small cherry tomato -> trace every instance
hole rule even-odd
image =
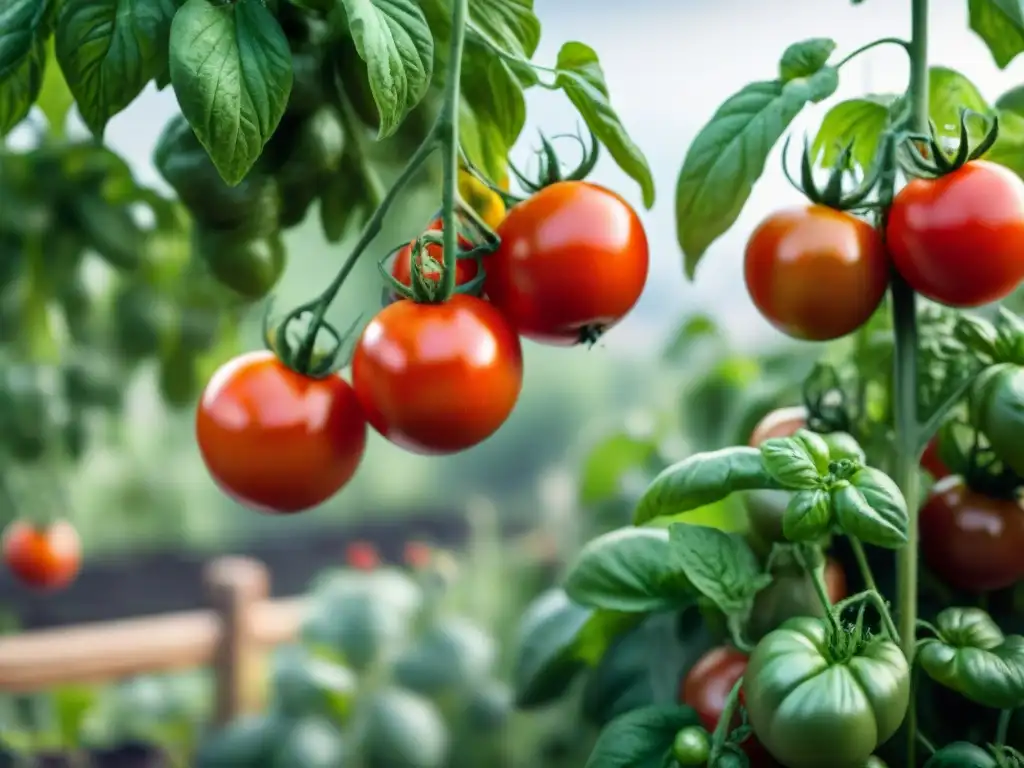
[[[506,215],[506,206],[501,197],[467,171],[460,168],[458,175],[458,191],[463,200],[474,209],[488,227],[494,229],[498,227]],[[499,186],[507,192],[508,186],[508,179],[506,174],[503,185],[499,181]]]
[[[638,301],[648,276],[649,254],[647,237],[637,213],[616,193],[584,181],[566,181],[547,186],[512,208],[496,230],[502,241],[497,251],[485,260],[487,298],[505,314],[521,335],[538,342],[565,347],[592,339],[620,321]]]
[[[755,427],[750,436],[749,443],[750,447],[758,447],[768,439],[790,437],[798,430],[806,427],[808,415],[806,408],[802,406],[791,406],[774,410],[767,414]]]
[[[412,250],[411,242],[397,253],[392,263],[391,274],[397,281],[406,286],[411,286]],[[473,259],[459,259],[456,263],[456,285],[464,285],[477,276],[479,269],[477,261]],[[429,244],[425,250],[431,258],[440,263],[443,258],[443,249],[441,245]],[[440,281],[440,272],[424,268],[423,273],[424,278],[431,281]],[[443,231],[443,221],[438,217],[428,226],[427,231]],[[473,245],[461,235],[457,238],[460,250],[470,250]]]
[[[420,570],[428,567],[432,562],[434,558],[432,549],[428,544],[418,541],[411,541],[406,543],[403,554],[403,562],[410,568],[416,570]]]
[[[17,520],[8,525],[3,535],[2,548],[5,563],[11,572],[27,586],[42,589],[59,589],[71,583],[78,574],[81,563],[81,543],[76,529],[67,521],[59,521],[46,526],[38,526],[24,520]]]
[[[794,338],[811,341],[827,341],[847,335],[862,326],[880,305],[889,283],[889,261],[879,233],[867,223],[849,214],[822,206],[812,206],[774,213],[762,222],[748,241],[745,254],[745,281],[750,295],[759,312],[777,329]]]
[[[987,592],[1011,586],[1024,576],[1024,560],[1020,557],[1024,549],[1024,512],[1015,501],[990,497],[969,488],[961,477],[953,475],[936,482],[920,513],[921,548],[926,565],[943,581],[953,587],[971,592]]]
[[[681,729],[675,736],[672,748],[672,754],[677,763],[682,766],[702,766],[706,764],[710,753],[710,739],[707,731],[697,726],[692,726]]]
[[[371,571],[376,569],[380,564],[379,556],[376,548],[369,542],[353,542],[346,547],[345,560],[346,564],[352,569],[364,571]]]
[[[942,460],[939,452],[938,439],[934,437],[927,445],[923,453],[920,464],[922,468],[928,472],[932,477],[936,481],[948,476],[952,473]]]
[[[934,179],[914,179],[897,194],[889,213],[885,239],[895,266],[911,287],[929,299],[953,307],[974,307],[997,301],[1009,295],[1024,278],[1024,182],[1009,169],[986,161],[974,161],[947,175]]]
[[[352,479],[363,457],[367,434],[366,421],[352,388],[338,374],[316,379],[301,375],[285,366],[272,352],[260,350],[241,355],[223,365],[208,382],[197,408],[196,431],[198,446],[209,473],[224,492],[246,505],[264,512],[293,513],[317,506],[335,494]]]
[[[457,294],[442,304],[421,304],[405,299],[383,308],[365,328],[355,348],[352,365],[353,386],[371,425],[388,440],[413,452],[429,454],[454,453],[476,445],[495,433],[511,414],[521,390],[523,370],[520,341],[511,326],[494,306],[473,296]]]

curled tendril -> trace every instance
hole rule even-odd
[[[336,372],[347,365],[349,356],[346,350],[363,320],[362,314],[342,333],[322,318],[323,312],[317,299],[292,309],[277,325],[271,325],[271,305],[269,301],[262,319],[262,336],[265,347],[271,351],[288,367],[309,378],[323,378]],[[298,336],[297,343],[293,340],[291,331],[294,324],[304,319],[309,321],[307,326]],[[318,350],[316,346],[322,330],[330,340],[326,350]]]
[[[949,154],[934,122],[929,121],[929,135],[909,133],[903,135],[903,151],[900,156],[902,169],[908,176],[936,178],[954,172],[969,162],[979,159],[992,148],[998,138],[999,130],[999,121],[996,115],[988,116],[962,107],[959,113],[959,133],[955,152]],[[987,125],[985,137],[972,149],[969,125],[969,121],[973,118],[980,118]]]
[[[593,172],[600,154],[600,145],[592,131],[588,131],[589,135],[589,145],[578,130],[576,134],[563,134],[555,136],[550,139],[540,132],[541,147],[536,153],[540,162],[536,181],[531,179],[510,162],[508,166],[522,188],[531,194],[535,193],[544,187],[566,180],[580,181],[585,179]],[[575,140],[581,149],[582,159],[578,166],[569,174],[562,174],[562,164],[554,147],[553,140],[567,138]]]
[[[888,134],[884,134],[873,162],[863,178],[858,179],[852,159],[853,141],[841,148],[836,161],[829,170],[829,175],[824,187],[819,187],[814,173],[815,157],[809,139],[805,135],[800,167],[800,181],[796,180],[789,169],[787,160],[792,136],[787,136],[783,146],[782,167],[785,177],[790,184],[813,203],[839,210],[870,209],[874,204],[868,200],[877,185],[893,145],[893,138]],[[854,183],[854,189],[847,191],[847,182],[852,179]]]

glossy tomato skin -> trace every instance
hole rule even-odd
[[[752,300],[762,315],[777,329],[794,338],[811,341],[827,341],[847,335],[862,326],[880,305],[889,283],[890,265],[881,237],[873,227],[849,214],[823,206],[814,205],[774,213],[762,222],[748,241],[744,265],[745,282]]]
[[[59,521],[44,527],[21,520],[16,520],[8,525],[3,534],[2,549],[5,562],[10,571],[24,584],[34,588],[48,590],[60,589],[71,583],[78,574],[81,563],[81,543],[76,529],[68,521]]]
[[[265,512],[288,514],[303,511],[326,501],[350,481],[362,461],[367,435],[366,421],[352,387],[337,374],[318,379],[306,377],[288,368],[272,352],[261,350],[244,354],[224,364],[211,378],[201,396],[196,415],[196,435],[200,453],[212,478],[224,492],[246,506]]]
[[[352,363],[353,386],[371,425],[386,439],[410,451],[427,454],[446,454],[461,451],[480,443],[498,430],[512,412],[521,390],[523,371],[521,346],[518,336],[498,310],[487,302],[471,296],[456,294],[443,304],[419,304],[405,299],[385,307],[367,326],[357,344]]]
[[[745,674],[748,664],[747,655],[731,647],[721,646],[709,650],[694,664],[684,678],[680,693],[681,702],[694,709],[702,725],[709,733],[713,733],[724,711],[730,692],[737,681]],[[752,768],[766,768],[775,764],[760,744],[752,737],[743,743],[743,749],[750,759]],[[738,726],[741,721],[737,715],[733,727]],[[744,702],[742,689],[739,701]]]
[[[588,182],[566,181],[547,186],[510,210],[496,230],[502,241],[497,251],[485,260],[487,296],[509,319],[521,335],[541,343],[559,346],[575,345],[590,331],[603,332],[620,321],[636,305],[646,282],[649,266],[648,242],[642,223],[633,208],[614,192]]]
[[[790,406],[771,411],[756,425],[750,436],[749,443],[750,447],[758,447],[768,439],[792,436],[797,430],[806,428],[808,415],[807,409],[803,406]]]
[[[979,160],[968,163],[952,173],[936,179],[914,179],[897,194],[889,214],[886,234],[888,247],[897,270],[915,290],[930,299],[954,307],[975,307],[1002,299],[1014,290],[1024,277],[1024,183],[1012,171],[993,163]]]
[[[993,498],[970,489],[961,477],[953,475],[940,480],[933,488],[920,512],[921,548],[926,564],[941,579],[952,587],[976,593],[996,590],[1013,585],[1024,576],[1024,561],[1020,558],[1024,547],[1024,511],[1012,500]]]
[[[392,263],[391,274],[397,281],[406,286],[411,286],[412,250],[411,241],[397,253]],[[478,274],[479,268],[476,259],[459,259],[456,264],[456,285],[463,285],[469,282]],[[430,244],[426,248],[426,253],[437,262],[441,262],[443,258],[443,246]],[[426,231],[443,231],[443,221],[439,218],[431,222]],[[423,274],[426,279],[437,282],[440,278],[440,272],[433,270],[424,270]],[[472,249],[472,244],[460,235],[458,241],[460,250],[468,250]]]

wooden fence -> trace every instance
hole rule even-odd
[[[141,674],[182,670],[212,664],[215,676],[215,720],[219,725],[262,708],[263,681],[254,672],[271,647],[295,640],[302,617],[302,598],[271,600],[269,570],[260,562],[250,558],[226,557],[210,562],[204,576],[210,609],[36,631],[0,638],[0,693],[34,692],[60,685],[104,683]]]

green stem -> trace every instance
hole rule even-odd
[[[1013,709],[1003,709],[1000,713],[995,741],[996,746],[1001,746],[1005,744],[1011,720],[1013,713]]]
[[[440,298],[446,299],[452,295],[456,287],[458,244],[458,233],[456,217],[457,186],[459,151],[459,120],[461,65],[469,0],[454,0],[449,63],[443,103],[437,123],[445,134],[440,137],[443,163],[442,213],[443,227],[443,270],[440,288]]]
[[[858,538],[853,536],[847,536],[851,547],[860,573],[864,582],[866,589],[877,592],[877,585],[867,559],[865,551],[862,544]]]
[[[894,387],[896,464],[895,479],[905,498],[908,511],[907,541],[897,554],[897,612],[902,650],[912,666],[916,649],[916,635],[918,584],[918,476],[920,429],[917,410],[917,341],[916,294],[895,270],[892,285],[892,305],[894,332]],[[911,65],[908,98],[910,106],[911,130],[926,133],[929,127],[928,0],[911,0],[912,30],[909,52]],[[908,736],[906,766],[916,765],[916,688],[912,695],[905,722]]]
[[[842,600],[835,605],[835,613],[840,616],[851,606],[863,602],[869,602],[876,610],[880,616],[887,634],[895,642],[899,643],[900,637],[886,602],[880,593],[874,590],[865,590]]]
[[[733,686],[726,701],[721,715],[712,736],[711,743],[711,751],[709,756],[708,765],[716,765],[716,759],[727,739],[731,730],[731,726],[739,703],[739,694],[743,681],[742,676]]]
[[[911,49],[911,44],[901,38],[889,37],[876,40],[864,45],[850,53],[838,62],[835,66],[837,70],[858,56],[876,47],[883,45],[896,45],[902,47],[905,51],[909,53]]]

